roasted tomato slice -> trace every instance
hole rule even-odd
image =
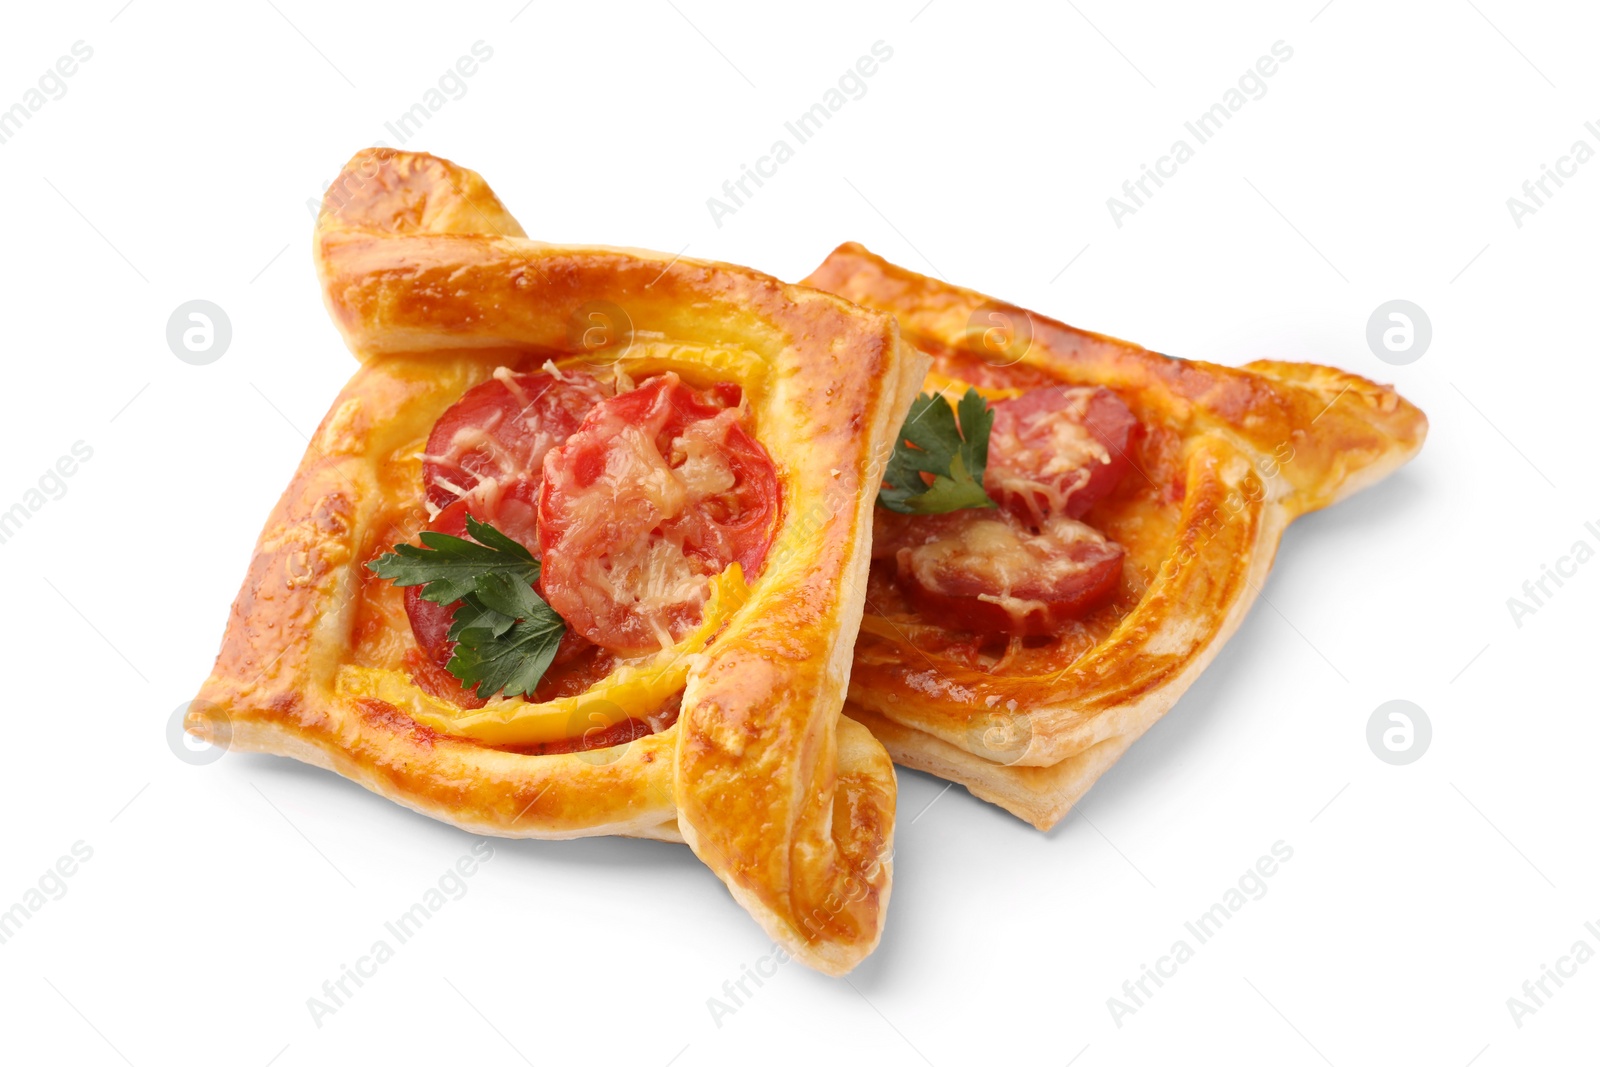
[[[403,590],[406,612],[422,654],[420,661],[412,664],[416,679],[427,691],[469,707],[481,707],[485,702],[463,686],[447,669],[456,644],[447,635],[460,601],[445,605],[422,599],[420,586],[410,586]],[[466,538],[466,515],[491,524],[535,553],[537,549],[534,479],[522,477],[496,485],[499,491],[492,497],[458,501],[445,508],[429,525],[428,530]],[[554,661],[558,664],[569,661],[590,647],[590,643],[569,629],[563,636]]]
[[[577,429],[589,410],[609,393],[604,385],[587,373],[514,373],[503,368],[491,379],[470,389],[437,420],[428,440],[424,458],[424,484],[430,505],[442,509],[487,483],[508,482],[521,477],[532,478],[536,490],[544,456]]]
[[[537,512],[545,597],[569,627],[604,648],[625,653],[668,647],[700,621],[711,577],[737,561],[750,581],[758,574],[770,544],[779,504],[778,477],[767,451],[744,430],[731,390],[697,391],[669,372],[645,381],[634,390],[599,402],[567,441],[546,456]]]
[[[1124,550],[1088,525],[1066,517],[1049,518],[1039,527],[1032,527],[1004,511],[969,509],[921,519],[913,530],[899,530],[900,547],[895,554],[896,573],[909,602],[922,614],[953,629],[1024,636],[1049,635],[1106,601],[1119,586]]]
[[[1139,424],[1127,406],[1110,390],[1098,387],[1051,387],[1032,390],[1018,397],[991,404],[994,414],[984,486],[989,496],[1018,517],[1037,525],[1051,516],[1079,517],[1115,487],[1132,465],[1127,455],[1129,441]]]

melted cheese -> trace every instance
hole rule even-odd
[[[596,489],[584,498],[588,507],[603,508],[607,500],[632,512],[640,501],[658,518],[659,530],[634,543],[620,546],[606,558],[607,566],[587,569],[585,601],[632,606],[649,622],[662,649],[674,645],[664,621],[682,607],[698,607],[708,598],[710,577],[702,560],[686,552],[684,528],[674,522],[696,499],[732,490],[736,480],[721,443],[726,437],[727,423],[738,416],[727,410],[712,419],[696,422],[675,443],[672,459],[681,465],[674,467],[658,451],[654,437],[642,427],[624,426],[618,431],[606,456],[606,468]]]
[[[644,498],[664,517],[672,517],[681,513],[688,502],[685,487],[661,455],[652,436],[639,427],[630,425],[621,428],[614,439],[616,444],[606,452],[606,466],[601,478],[615,500],[637,495]],[[598,493],[587,497],[598,505]]]
[[[1109,465],[1112,461],[1110,450],[1086,427],[1086,400],[1080,398],[1073,403],[1075,419],[1063,419],[1058,412],[1042,411],[1033,413],[1024,424],[1029,431],[1045,430],[1044,438],[1048,441],[1041,473],[1048,475],[1056,475],[1091,464]],[[1030,452],[1038,453],[1039,449],[1034,448]]]
[[[691,498],[718,497],[734,488],[737,481],[723,445],[730,426],[740,418],[739,412],[729,408],[713,418],[692,424],[684,436],[676,442],[674,461],[682,461],[676,470]]]
[[[468,452],[481,451],[487,453],[503,473],[510,474],[516,470],[514,459],[490,433],[500,424],[502,413],[495,409],[482,425],[470,425],[459,428],[453,434],[443,453],[424,456],[426,460],[439,465],[461,470],[461,461]]]
[[[452,493],[459,498],[467,495],[468,491],[451,481],[441,476],[435,476],[434,483]]]
[[[493,378],[504,386],[520,406],[525,407],[530,403],[526,392],[517,380],[515,372],[504,366],[497,366],[493,373]],[[549,366],[548,360],[546,366]]]
[[[1113,458],[1109,450],[1084,424],[1088,399],[1087,393],[1072,397],[1073,417],[1064,417],[1062,412],[1046,410],[1032,413],[1018,425],[1010,420],[1003,426],[997,425],[990,438],[990,457],[985,486],[998,495],[1012,494],[1026,505],[1034,523],[1043,523],[1051,515],[1064,513],[1067,502],[1088,483],[1094,466],[1111,464]]]
[[[1102,536],[1090,526],[1070,519],[1054,517],[1038,535],[1018,528],[1000,519],[975,519],[954,532],[922,546],[900,549],[899,561],[924,587],[935,591],[949,584],[940,576],[960,572],[994,592],[977,594],[976,599],[1000,607],[1019,627],[1034,613],[1048,613],[1049,605],[1043,600],[1018,594],[1019,587],[1050,589],[1081,571],[1084,564],[1062,551],[1062,546],[1082,540],[1102,541]]]
[[[655,636],[662,649],[671,648],[674,643],[664,623],[671,610],[704,603],[709,594],[711,577],[696,569],[692,560],[684,555],[681,544],[668,537],[650,537],[645,551],[630,556],[625,567],[602,572],[597,591],[610,602],[636,606],[641,616],[650,621]]]
[[[997,605],[1020,627],[1030,614],[1047,610],[1043,601],[1015,596],[1012,591],[1018,584],[1038,577],[1046,561],[1029,549],[1029,540],[1000,520],[982,519],[970,523],[955,533],[914,549],[901,549],[901,559],[925,587],[936,590],[944,584],[939,577],[941,571],[961,571],[998,593],[978,595],[976,599]]]

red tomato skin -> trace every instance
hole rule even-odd
[[[1099,387],[1046,387],[991,404],[995,417],[990,442],[991,448],[984,481],[987,493],[1001,506],[1035,525],[1056,513],[1077,519],[1115,488],[1132,467],[1128,447],[1141,424],[1114,391]],[[1053,506],[1052,492],[1027,487],[1031,480],[1064,498],[1059,507]],[[1069,464],[1062,470],[1043,469],[1052,462]]]
[[[471,492],[485,476],[538,478],[544,455],[575,431],[590,408],[609,393],[606,387],[587,373],[566,371],[560,378],[545,372],[512,374],[489,379],[470,389],[438,418],[426,443],[423,473],[427,500],[433,507],[443,509],[459,499],[457,488]],[[494,448],[472,447],[452,462],[452,442],[460,431],[480,431],[494,442]]]

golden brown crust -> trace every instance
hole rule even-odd
[[[362,366],[335,401],[262,535],[212,673],[191,709],[188,726],[241,748],[277,753],[331,768],[409,807],[478,833],[549,839],[610,834],[686,840],[788,952],[829,974],[846,972],[877,944],[888,899],[895,788],[892,763],[866,730],[839,718],[852,642],[859,621],[872,498],[881,475],[884,448],[922,378],[926,359],[899,340],[893,319],[746,269],[617,249],[559,247],[531,242],[477,175],[431,156],[371,149],[354,157],[329,192],[316,232],[317,263],[330,313]],[[430,729],[402,709],[425,699],[404,669],[414,645],[397,590],[367,573],[365,563],[425,522],[419,467],[423,441],[442,410],[501,365],[532,367],[575,358],[574,324],[597,301],[631,319],[633,344],[603,354],[623,371],[673,369],[701,384],[732,378],[744,387],[753,431],[774,459],[782,489],[779,525],[765,567],[710,648],[692,656],[678,722],[662,732],[608,750],[529,756]],[[386,678],[388,700],[348,681],[364,672]]]
[[[908,634],[938,632],[937,622],[899,611],[868,621],[859,640],[847,712],[872,728],[898,762],[949,777],[1043,829],[1055,824],[1128,745],[1167,711],[1236,629],[1267,575],[1283,529],[1294,519],[1381,479],[1415,455],[1426,433],[1426,419],[1392,389],[1332,368],[1264,360],[1236,369],[1166,357],[1122,341],[1082,331],[888,263],[854,243],[839,247],[806,282],[897,317],[908,340],[934,352],[938,385],[964,376],[990,388],[1028,388],[1053,382],[1102,385],[1117,391],[1151,433],[1134,462],[1143,482],[1099,504],[1090,518],[1128,548],[1130,562],[1119,601],[1086,621],[1084,644],[1062,644],[1059,662],[972,664],[922,651]],[[996,310],[1032,343],[986,351],[972,323],[984,324]]]

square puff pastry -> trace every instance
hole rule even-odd
[[[1127,342],[1092,334],[892,264],[851,242],[835,252],[804,282],[897,317],[906,338],[935,357],[927,386],[956,396],[970,383],[995,399],[1053,385],[1100,385],[1115,391],[1146,428],[1122,486],[1086,517],[1128,550],[1122,585],[1114,602],[1094,612],[1053,648],[1033,651],[1015,646],[985,669],[928,653],[911,640],[911,631],[939,633],[936,619],[877,617],[871,589],[845,712],[870,727],[898,763],[952,780],[1043,830],[1053,827],[1128,747],[1175,703],[1237,628],[1266,578],[1287,524],[1384,478],[1418,453],[1426,433],[1426,417],[1391,388],[1329,367],[1261,360],[1236,369],[1164,356]],[[996,324],[1004,330],[997,345],[983,333]]]
[[[281,754],[339,772],[389,799],[477,834],[545,839],[617,834],[687,842],[765,929],[794,956],[831,975],[847,972],[878,943],[890,891],[895,780],[891,761],[866,729],[840,716],[862,604],[873,504],[887,449],[925,372],[926,358],[900,340],[892,317],[740,267],[617,248],[555,246],[531,241],[478,175],[430,155],[375,149],[356,154],[326,195],[313,249],[330,315],[362,365],[331,407],[262,533],[215,663],[186,719],[189,730],[239,749]],[[675,724],[612,749],[539,754],[495,741],[505,724],[537,720],[546,738],[583,733],[586,694],[531,707],[520,697],[472,714],[433,698],[413,684],[404,657],[415,645],[397,589],[364,566],[426,522],[420,464],[425,441],[440,412],[503,365],[589,367],[598,359],[631,377],[673,370],[690,384],[738,383],[748,406],[747,424],[776,464],[782,503],[765,567],[698,645],[606,679],[605,700],[682,698]],[[588,309],[599,306],[630,322],[619,345],[595,353],[580,342]],[[457,713],[476,724],[466,737],[449,727]]]

